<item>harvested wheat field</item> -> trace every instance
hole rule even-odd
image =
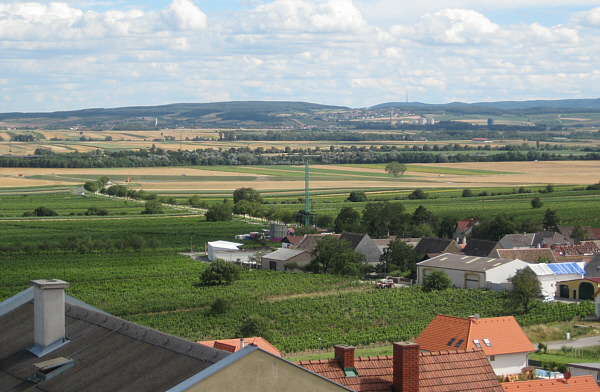
[[[493,187],[543,185],[547,184],[586,185],[600,182],[600,161],[553,161],[547,162],[456,163],[450,164],[428,164],[408,165],[408,169],[403,177],[394,178],[381,168],[337,165],[333,166],[319,165],[311,166],[310,189],[364,189],[368,188],[391,189]],[[290,190],[295,191],[304,190],[304,168],[299,166],[276,166],[272,167],[229,167],[201,168],[195,167],[77,169],[33,168],[3,168],[0,173],[0,187],[33,187],[57,185],[81,186],[84,182],[106,176],[114,183],[124,183],[128,177],[132,181],[126,185],[139,189],[159,192],[180,191],[231,191],[241,187],[252,187],[260,191]]]

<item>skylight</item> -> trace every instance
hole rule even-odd
[[[487,347],[491,347],[492,346],[490,340],[488,339],[483,339],[484,342]]]
[[[460,339],[455,346],[457,348],[461,346],[464,341],[464,339]]]
[[[449,342],[448,341],[447,346],[452,346],[453,344],[456,340],[456,338],[451,338]]]
[[[42,382],[48,380],[53,377],[68,369],[74,365],[74,360],[66,357],[59,357],[53,359],[33,364],[37,369],[36,373],[28,380],[37,383]]]
[[[482,346],[479,340],[475,339],[474,341],[473,339],[473,342],[477,348],[481,348]]]

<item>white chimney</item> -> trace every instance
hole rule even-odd
[[[70,287],[66,281],[51,279],[31,280],[30,282],[34,289],[34,345],[27,350],[40,357],[69,342],[65,337],[65,288]]]
[[[245,340],[246,339],[242,338],[240,340],[240,345],[241,347],[239,348],[244,348],[245,346]]]

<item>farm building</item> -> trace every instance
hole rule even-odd
[[[312,255],[308,252],[302,250],[281,248],[261,258],[261,269],[268,269],[278,271],[285,271],[285,264],[289,262],[294,262],[300,267],[309,263]]]
[[[508,290],[512,287],[507,279],[512,276],[520,269],[526,268],[529,264],[520,260],[514,260],[469,256],[446,253],[427,260],[417,263],[417,283],[422,284],[423,278],[435,270],[443,270],[450,278],[454,287],[463,288],[485,288],[495,290]]]
[[[557,292],[557,282],[584,278],[585,272],[582,267],[581,263],[571,262],[566,263],[533,264],[529,264],[528,266],[536,275],[538,279],[542,284],[542,288],[546,290],[550,296],[556,296]]]
[[[572,376],[591,376],[596,383],[600,384],[600,363],[566,363]]]
[[[495,257],[509,259],[519,259],[529,263],[551,262],[555,262],[554,254],[551,249],[547,248],[533,248],[529,249],[498,249],[489,257]]]
[[[298,245],[304,238],[304,236],[297,236],[287,235],[287,236],[283,238],[281,242],[282,244],[282,248],[292,248]]]
[[[501,249],[518,249],[539,248],[548,247],[552,245],[568,245],[572,244],[572,240],[565,236],[559,233],[548,231],[541,231],[534,233],[512,234],[506,235],[500,239],[500,243]]]
[[[450,239],[446,239],[429,237],[423,237],[419,242],[415,248],[415,250],[418,254],[423,255],[423,259],[428,258],[434,257],[440,254],[445,253],[454,253],[458,254],[461,253],[462,249],[456,241]]]
[[[511,316],[490,318],[481,318],[472,315],[468,319],[443,315],[437,315],[416,339],[422,350],[432,351],[447,350],[455,350],[482,349],[489,360],[497,376],[520,374],[522,369],[528,365],[528,354],[536,350],[517,322],[515,318]]]
[[[470,256],[489,257],[504,258],[498,256],[495,252],[500,246],[497,241],[491,241],[487,240],[475,239],[472,238],[467,240],[466,245],[463,249],[463,254]]]
[[[454,232],[453,237],[455,241],[459,243],[466,238],[470,238],[474,227],[480,223],[474,219],[463,219],[465,220],[458,221],[454,228]]]
[[[339,239],[348,241],[352,249],[356,252],[365,255],[365,258],[368,264],[375,265],[379,264],[382,252],[375,242],[372,240],[368,234],[363,234],[355,233],[345,232],[341,234]]]
[[[240,252],[238,247],[244,244],[218,240],[220,241],[208,242],[208,258],[210,262],[218,258],[230,261],[231,260],[235,260],[234,252]]]
[[[557,290],[557,298],[574,299],[578,299],[583,300],[588,299],[592,299],[595,292],[599,289],[600,281],[600,277],[595,277],[587,278],[562,281],[557,282],[558,287]]]
[[[586,264],[584,268],[585,272],[585,276],[589,278],[592,277],[600,277],[600,255],[596,255]]]

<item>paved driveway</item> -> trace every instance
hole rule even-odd
[[[600,346],[600,335],[595,335],[597,336],[585,337],[568,340],[553,341],[546,343],[549,349],[559,349],[565,346],[576,348],[580,348],[594,346]],[[535,343],[534,346],[538,346]]]

